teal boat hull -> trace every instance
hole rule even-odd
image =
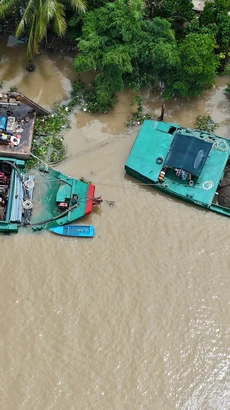
[[[59,235],[71,237],[90,237],[90,238],[94,236],[94,228],[93,226],[85,225],[68,225],[64,226],[58,226],[48,229],[52,232]]]
[[[48,173],[37,173],[35,176],[35,186],[33,198],[34,204],[34,209],[31,216],[31,222],[32,226],[40,226],[44,229],[49,229],[58,225],[59,226],[70,224],[79,219],[90,214],[93,210],[94,202],[95,186],[81,181],[72,177],[70,177],[59,171],[51,168]]]
[[[60,226],[68,225],[79,219],[89,215],[92,211],[94,206],[98,205],[102,202],[101,198],[95,198],[95,186],[72,177],[68,176],[57,170],[50,168],[46,171],[34,170],[33,175],[26,175],[25,170],[25,161],[12,158],[0,157],[0,233],[17,233],[19,228],[26,227],[30,227],[35,231]]]
[[[230,167],[230,141],[224,138],[199,130],[192,130],[181,127],[177,124],[146,120],[143,124],[138,134],[125,164],[125,169],[127,174],[166,194],[191,204],[199,206],[226,216],[230,216],[230,205],[226,206],[218,201],[218,196],[220,192],[220,186],[224,179],[227,171]],[[183,180],[177,176],[178,168],[168,164],[173,159],[175,164],[178,160],[194,172],[191,181]],[[175,140],[174,139],[179,133],[185,148],[184,154],[180,144],[177,152],[172,155]],[[205,148],[203,153],[202,149],[198,149],[193,159],[190,147],[197,139],[197,144]],[[185,173],[191,177],[190,171]],[[197,172],[198,166],[200,166],[199,172]]]

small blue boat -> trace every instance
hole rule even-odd
[[[51,231],[59,235],[73,237],[93,237],[94,235],[94,226],[86,225],[67,225],[63,226],[58,226],[48,229]]]

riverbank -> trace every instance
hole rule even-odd
[[[0,61],[0,79],[3,80],[3,91],[7,91],[11,87],[16,86],[18,90],[39,104],[48,109],[54,105],[63,102],[68,104],[70,97],[72,87],[72,83],[78,79],[80,74],[81,81],[87,86],[91,83],[95,73],[77,73],[72,70],[73,57],[70,52],[65,55],[54,52],[48,52],[36,56],[35,61],[36,70],[30,73],[25,70],[26,64],[25,46],[14,48],[6,47],[6,38],[0,42],[2,54]],[[219,124],[218,133],[228,138],[229,110],[229,99],[224,92],[226,85],[230,80],[229,76],[221,76],[217,77],[215,86],[201,95],[188,100],[177,98],[170,101],[166,101],[161,98],[160,90],[152,91],[148,89],[142,89],[141,94],[143,101],[143,105],[144,113],[150,113],[153,118],[159,118],[162,105],[165,104],[164,120],[172,122],[177,120],[181,125],[194,127],[196,119],[199,115],[204,116],[210,116],[214,122]],[[118,93],[118,101],[113,109],[107,114],[102,114],[92,115],[86,111],[76,110],[76,113],[70,118],[76,118],[76,124],[78,129],[93,122],[99,122],[104,125],[103,129],[112,131],[114,134],[122,132],[126,129],[125,124],[137,109],[137,105],[131,106],[132,101],[136,98],[136,94],[132,89],[125,88],[122,92]],[[87,134],[87,141],[92,138]]]

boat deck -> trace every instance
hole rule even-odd
[[[92,211],[92,200],[90,199],[94,194],[95,187],[93,185],[87,184],[65,175],[54,169],[49,169],[49,173],[43,173],[39,171],[34,173],[35,181],[35,186],[33,194],[33,204],[34,202],[33,211],[31,217],[31,221],[32,225],[39,225],[46,221],[48,222],[44,224],[45,229],[54,226],[68,224],[88,214]],[[53,218],[58,217],[61,212],[57,206],[57,201],[65,201],[65,194],[70,200],[75,193],[78,197],[78,203],[77,207],[70,211],[63,217],[53,221]],[[92,187],[92,196],[90,191]],[[65,188],[63,193],[62,187]]]
[[[31,150],[33,134],[35,120],[36,116],[36,112],[25,104],[20,102],[5,101],[0,99],[0,117],[8,119],[10,116],[15,120],[15,124],[12,130],[12,136],[14,135],[19,138],[19,145],[5,144],[1,138],[0,140],[0,156],[4,156],[11,157],[24,160],[29,158]],[[17,125],[21,126],[21,130],[17,132]],[[23,120],[27,117],[27,121]]]
[[[30,156],[31,149],[32,143],[33,133],[35,118],[35,113],[30,115],[32,116],[31,117],[28,123],[26,123],[25,128],[24,128],[22,133],[20,134],[21,136],[20,142],[18,146],[12,146],[1,144],[0,145],[0,156],[5,156],[24,160],[29,158]]]
[[[165,190],[167,187],[167,191],[173,195],[199,203],[206,207],[211,205],[219,183],[224,174],[224,170],[230,154],[230,141],[217,136],[211,136],[215,139],[215,143],[219,145],[219,149],[212,148],[209,153],[201,174],[195,181],[194,186],[189,186],[188,181],[183,181],[175,176],[170,169],[167,169],[164,180],[160,183],[158,178],[171,144],[174,137],[173,132],[180,128],[178,124],[164,123],[150,120],[146,120],[143,124],[135,141],[125,165],[126,172],[136,178],[140,179],[149,184],[153,184],[159,189]],[[186,130],[188,136],[194,136],[194,131]],[[204,139],[210,134],[204,133]]]

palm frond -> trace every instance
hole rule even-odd
[[[53,28],[56,33],[60,36],[64,35],[67,26],[65,16],[65,6],[58,0],[47,0],[46,4],[47,3],[49,3],[49,11],[44,9],[44,13],[46,13],[50,16],[50,20],[53,20]]]
[[[47,31],[47,27],[49,23],[49,17],[44,12],[44,2],[43,0],[39,0],[39,6],[36,11],[36,20],[34,28],[34,36],[38,43],[45,37]]]
[[[4,18],[7,14],[9,14],[12,9],[19,4],[20,6],[21,0],[0,0],[0,18]]]
[[[25,10],[16,30],[16,37],[18,37],[22,34],[24,34],[26,30],[29,31],[29,37],[27,47],[27,54],[29,59],[35,54],[37,54],[39,46],[39,42],[45,37],[49,24],[53,23],[53,30],[60,36],[65,34],[67,26],[65,12],[65,3],[68,2],[76,10],[83,13],[86,9],[86,0],[27,0]],[[4,13],[16,4],[17,1],[20,5],[23,0],[0,0],[0,17],[2,10],[2,3],[4,6]]]
[[[29,60],[36,54],[37,54],[38,50],[38,43],[35,38],[35,33],[36,19],[36,15],[34,15],[31,23],[29,35],[27,46],[27,56]]]
[[[34,17],[36,14],[36,10],[38,9],[39,3],[40,0],[29,0],[25,10],[21,19],[17,27],[15,36],[18,37],[25,32],[26,26],[28,26],[32,25],[32,22],[34,25]]]
[[[85,0],[66,0],[66,2],[68,2],[71,6],[71,7],[79,12],[85,12],[87,8],[87,1]]]
[[[55,8],[56,6],[57,0],[44,0],[43,11],[43,18],[48,20],[49,22],[53,17],[55,12]]]

